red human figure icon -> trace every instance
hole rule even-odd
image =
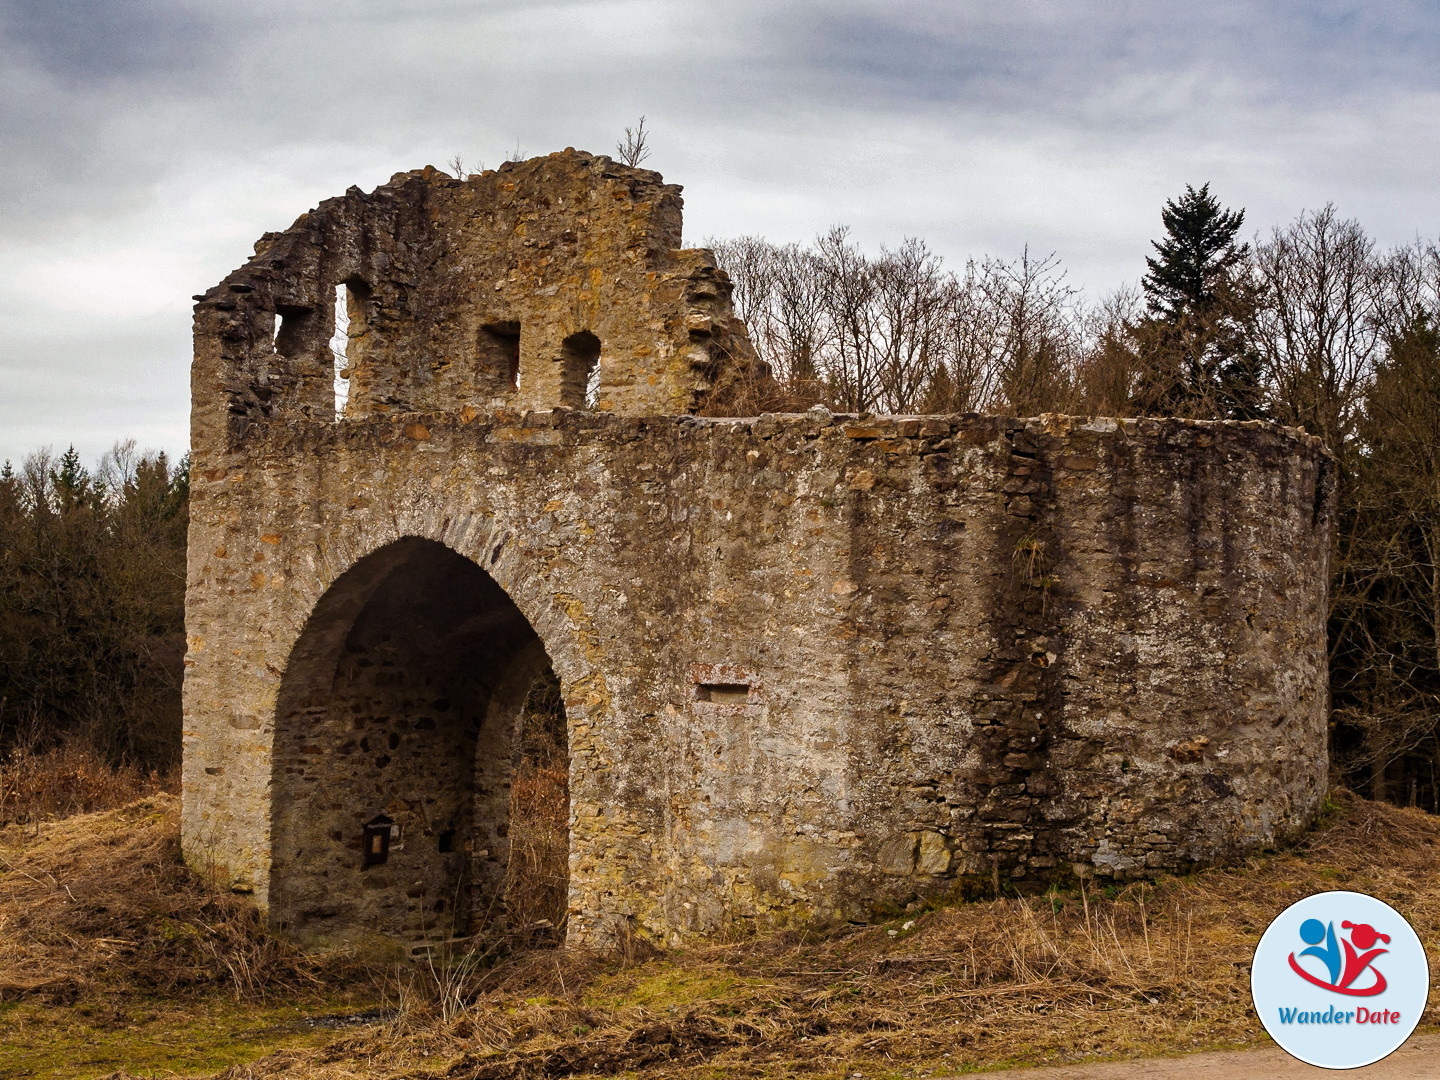
[[[1354,924],[1347,920],[1342,922],[1342,929],[1351,929],[1351,941],[1341,940],[1345,955],[1344,972],[1338,985],[1343,988],[1348,987],[1372,961],[1375,957],[1389,951],[1385,949],[1371,948],[1377,940],[1390,944],[1390,935],[1379,933],[1369,924]],[[1377,970],[1376,975],[1382,988],[1384,984],[1384,977]],[[1357,954],[1356,949],[1367,950]]]

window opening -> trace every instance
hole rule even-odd
[[[594,408],[599,398],[599,365],[601,342],[596,336],[588,331],[580,331],[564,339],[561,350],[561,383],[560,404],[577,409]]]
[[[597,356],[597,360],[592,366],[586,381],[584,400],[585,409],[594,409],[598,405],[600,385],[600,372]]]
[[[481,370],[509,390],[518,390],[520,379],[520,323],[513,321],[503,321],[482,326],[479,332],[477,346]]]
[[[347,285],[338,285],[335,289],[334,314],[334,332],[330,341],[334,374],[333,378],[335,419],[343,418],[348,401],[351,370],[348,355],[349,327],[349,298]]]
[[[292,304],[278,304],[275,316],[275,326],[274,349],[278,355],[288,358],[294,358],[302,355],[306,348],[307,332],[311,325],[310,318],[313,314],[313,308]]]

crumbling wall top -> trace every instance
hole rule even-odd
[[[498,409],[586,408],[622,414],[682,414],[696,411],[724,373],[760,370],[743,325],[732,313],[729,281],[709,251],[681,249],[681,187],[665,183],[659,174],[570,149],[457,180],[433,168],[397,174],[368,195],[354,187],[303,215],[285,232],[264,234],[247,264],[195,299],[194,446],[232,446],[252,427],[288,417],[335,419],[413,412],[477,414]],[[349,328],[336,339],[337,301]]]

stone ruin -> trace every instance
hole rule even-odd
[[[655,173],[569,150],[460,180],[431,169],[398,175],[368,195],[355,188],[261,239],[250,262],[196,300],[185,698],[183,850],[257,903],[274,927],[300,941],[409,948],[505,928],[511,797],[527,693],[552,670],[564,696],[559,738],[568,757],[568,941],[601,946],[631,932],[665,944],[724,928],[873,919],[920,900],[1006,882],[1032,890],[1074,876],[1122,881],[1229,859],[1302,829],[1320,805],[1326,774],[1329,455],[1313,437],[1264,424],[1061,417],[789,415],[707,418],[727,380],[767,377],[730,305],[730,283],[708,251],[681,248],[681,190]],[[349,324],[336,373],[337,292]]]

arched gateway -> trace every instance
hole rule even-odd
[[[549,717],[525,706],[535,689],[554,680],[548,655],[528,621],[494,580],[474,563],[434,541],[405,537],[361,559],[326,590],[293,649],[277,694],[272,755],[270,913],[278,928],[310,942],[373,935],[415,944],[507,927],[506,882],[510,867],[511,781],[527,741],[548,735],[563,758],[565,730],[532,731]],[[564,881],[567,867],[543,867]]]
[[[729,925],[862,919],[999,874],[1025,888],[1071,872],[1118,880],[1230,858],[1305,826],[1324,790],[1329,456],[1313,438],[1270,425],[1041,417],[784,415],[712,420],[730,385],[764,379],[710,253],[680,249],[680,194],[656,175],[569,150],[459,182],[429,170],[330,201],[258,244],[256,257],[196,302],[183,837],[186,856],[252,896],[276,928],[308,942],[424,943],[514,928],[520,918],[512,787],[542,713],[562,781],[555,916],[570,941],[603,944],[624,926],[666,942]],[[338,290],[350,317],[342,362],[331,356]],[[564,706],[525,706],[557,682]]]

